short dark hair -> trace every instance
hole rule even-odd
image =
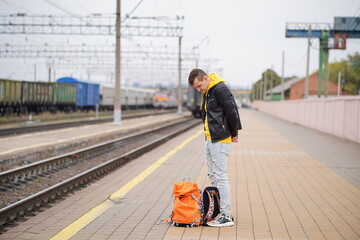
[[[201,69],[193,69],[190,73],[188,79],[189,85],[193,86],[193,84],[196,78],[200,81],[202,81],[203,77],[208,75],[206,73],[206,72]]]

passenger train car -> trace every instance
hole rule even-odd
[[[142,88],[128,87],[121,86],[121,101],[122,109],[131,109],[148,108],[152,108],[154,90],[146,89]],[[104,110],[112,110],[114,104],[115,90],[113,86],[105,85],[101,85],[101,96],[100,94],[101,102],[100,107]]]

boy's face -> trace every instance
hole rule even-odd
[[[212,79],[210,79],[206,76],[204,76],[203,79],[199,80],[199,78],[195,78],[194,83],[193,81],[193,86],[197,91],[203,93],[201,94],[205,94],[211,80]]]

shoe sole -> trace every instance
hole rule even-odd
[[[234,224],[234,222],[227,222],[229,223],[217,224],[209,224],[209,223],[206,225],[213,227],[227,227],[235,225]]]

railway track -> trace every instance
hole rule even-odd
[[[34,211],[38,210],[42,207],[74,190],[87,184],[97,178],[107,173],[168,140],[200,123],[197,119],[187,118],[183,120],[163,126],[140,132],[85,148],[79,150],[40,161],[0,173],[0,191],[4,193],[1,201],[2,207],[0,210],[0,227],[1,229],[29,214],[32,215]],[[29,185],[37,185],[39,179],[49,186],[50,182],[44,181],[47,179],[52,179],[56,178],[56,174],[67,177],[64,179],[59,179],[55,182],[51,182],[50,186],[44,187],[31,193],[21,194],[26,189],[30,189]],[[20,200],[6,203],[5,197],[14,194],[17,198],[22,195]],[[80,167],[81,171],[75,173],[67,174],[70,168],[72,171],[76,166]],[[108,153],[116,150],[115,157]],[[119,156],[119,151],[123,151]],[[87,162],[93,162],[88,165]],[[87,165],[86,169],[83,168]]]
[[[89,120],[85,120],[66,122],[59,123],[45,124],[29,126],[16,127],[8,128],[1,128],[0,131],[0,138],[14,135],[18,135],[33,132],[47,131],[50,130],[66,128],[87,125],[92,124],[96,124],[108,122],[114,121],[113,120],[112,116],[111,118],[95,119]],[[155,111],[157,112],[147,113],[127,115],[123,116],[122,119],[129,119],[139,117],[143,117],[153,115],[157,115],[171,113],[175,111]]]

